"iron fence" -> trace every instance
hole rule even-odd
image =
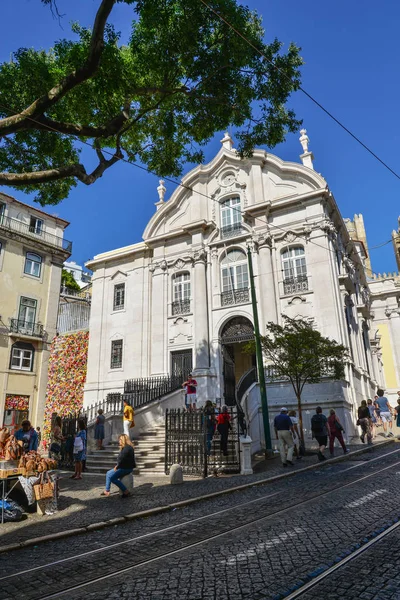
[[[249,288],[243,288],[241,289],[232,290],[226,291],[221,293],[221,306],[226,306],[248,302],[250,298],[249,293]]]
[[[227,447],[228,451],[226,457],[222,454],[220,444],[221,437],[217,429],[213,429],[203,411],[188,412],[182,409],[167,409],[165,420],[165,471],[168,475],[172,464],[181,464],[184,474],[206,477],[210,474],[220,471],[228,473],[240,473],[240,465],[239,423],[237,407],[229,407],[228,411],[231,418],[231,429],[229,430]]]
[[[124,397],[134,409],[145,405],[181,388],[183,380],[182,379],[182,375],[174,376],[166,376],[141,378],[126,380],[124,386]]]
[[[286,278],[283,282],[284,292],[285,295],[294,294],[299,292],[308,290],[308,279],[307,275],[301,275],[296,277],[290,277]]]
[[[14,318],[10,319],[10,331],[13,333],[18,333],[34,337],[40,337],[40,338],[44,336],[44,327],[42,324],[23,320]]]

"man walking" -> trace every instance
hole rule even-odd
[[[329,425],[326,416],[322,414],[322,408],[318,406],[316,409],[316,414],[312,416],[311,423],[312,437],[316,439],[319,447],[318,454],[318,459],[322,461],[326,460],[324,453],[327,443],[328,435],[331,436]]]
[[[288,411],[286,407],[282,407],[279,415],[276,416],[274,420],[274,426],[276,437],[279,441],[279,447],[282,464],[284,468],[289,464],[293,466],[292,457],[293,457],[294,445],[293,437],[294,429],[291,419],[288,415]]]
[[[388,435],[387,430],[387,426],[388,422],[391,426],[392,420],[392,409],[387,398],[384,395],[384,390],[379,389],[377,392],[377,396],[375,401],[375,405],[377,409],[378,409],[380,413],[380,417],[383,425],[384,433],[385,437],[392,436],[394,435],[390,432]]]
[[[129,405],[129,402],[125,399],[124,398],[123,422],[124,434],[128,436],[128,439],[130,439],[130,429],[134,427],[134,412],[133,408]]]

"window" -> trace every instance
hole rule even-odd
[[[114,293],[113,310],[120,310],[124,309],[125,301],[125,283],[121,283],[123,284],[118,284],[114,286]]]
[[[295,293],[299,291],[303,291],[308,289],[307,269],[306,265],[305,252],[303,246],[296,246],[282,252],[282,266],[284,282],[284,293],[286,294]]]
[[[18,318],[20,325],[24,325],[28,327],[33,325],[35,323],[36,317],[37,301],[26,297],[22,297],[20,303],[19,314]]]
[[[240,289],[248,288],[249,283],[248,278],[247,258],[243,251],[234,249],[228,252],[221,262],[222,265],[221,269],[222,277],[222,290],[223,292]]]
[[[371,375],[369,359],[370,346],[369,337],[369,329],[367,324],[364,320],[362,326],[362,336],[364,352],[366,365],[369,375]]]
[[[191,294],[190,273],[183,273],[174,276],[173,281],[173,293],[172,314],[182,314],[190,312],[190,292]]]
[[[41,271],[42,258],[38,255],[33,253],[27,252],[25,262],[24,273],[37,277],[40,277]]]
[[[33,366],[34,348],[31,344],[27,344],[20,342],[13,344],[11,352],[10,369],[16,370],[33,371]]]
[[[0,224],[1,224],[5,215],[6,204],[2,202],[0,202]]]
[[[227,305],[241,303],[249,301],[249,287],[247,260],[246,254],[240,250],[235,249],[228,252],[221,261],[221,274],[222,284],[221,305]]]
[[[222,237],[229,237],[241,230],[241,223],[242,219],[241,216],[240,197],[234,197],[228,199],[221,203],[221,229]]]
[[[117,368],[121,368],[122,366],[123,340],[113,340],[111,343],[111,369]]]
[[[38,235],[41,235],[43,231],[43,227],[44,223],[42,219],[39,219],[35,217],[31,216],[30,219],[30,224],[29,228],[30,232],[32,232]]]

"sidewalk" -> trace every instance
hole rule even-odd
[[[134,513],[164,506],[232,488],[279,476],[290,477],[292,473],[306,467],[329,463],[319,463],[315,454],[309,454],[300,460],[294,459],[294,467],[283,469],[278,455],[271,460],[260,460],[255,466],[255,474],[246,476],[238,475],[211,477],[204,479],[185,477],[182,485],[169,485],[169,476],[136,476],[134,482],[134,493],[130,498],[121,500],[117,492],[109,497],[99,497],[104,487],[105,479],[103,475],[92,475],[86,472],[81,481],[70,480],[70,472],[61,472],[59,510],[54,515],[40,516],[36,513],[28,514],[26,520],[16,523],[6,523],[0,526],[0,548],[10,544],[20,543],[31,539],[55,534],[88,526],[92,524],[119,518]],[[351,453],[345,456],[350,459],[354,451],[370,449],[359,442],[349,446]],[[391,440],[377,439],[374,446],[384,451],[385,444],[390,444]],[[342,450],[335,449],[335,457],[343,457]]]

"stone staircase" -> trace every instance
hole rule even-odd
[[[141,433],[137,439],[133,439],[135,448],[136,468],[133,474],[147,475],[164,475],[165,439],[165,429],[164,425],[157,425],[146,431]],[[119,450],[118,443],[110,443],[101,451],[97,450],[87,453],[86,465],[88,472],[93,473],[103,474],[115,466]]]

